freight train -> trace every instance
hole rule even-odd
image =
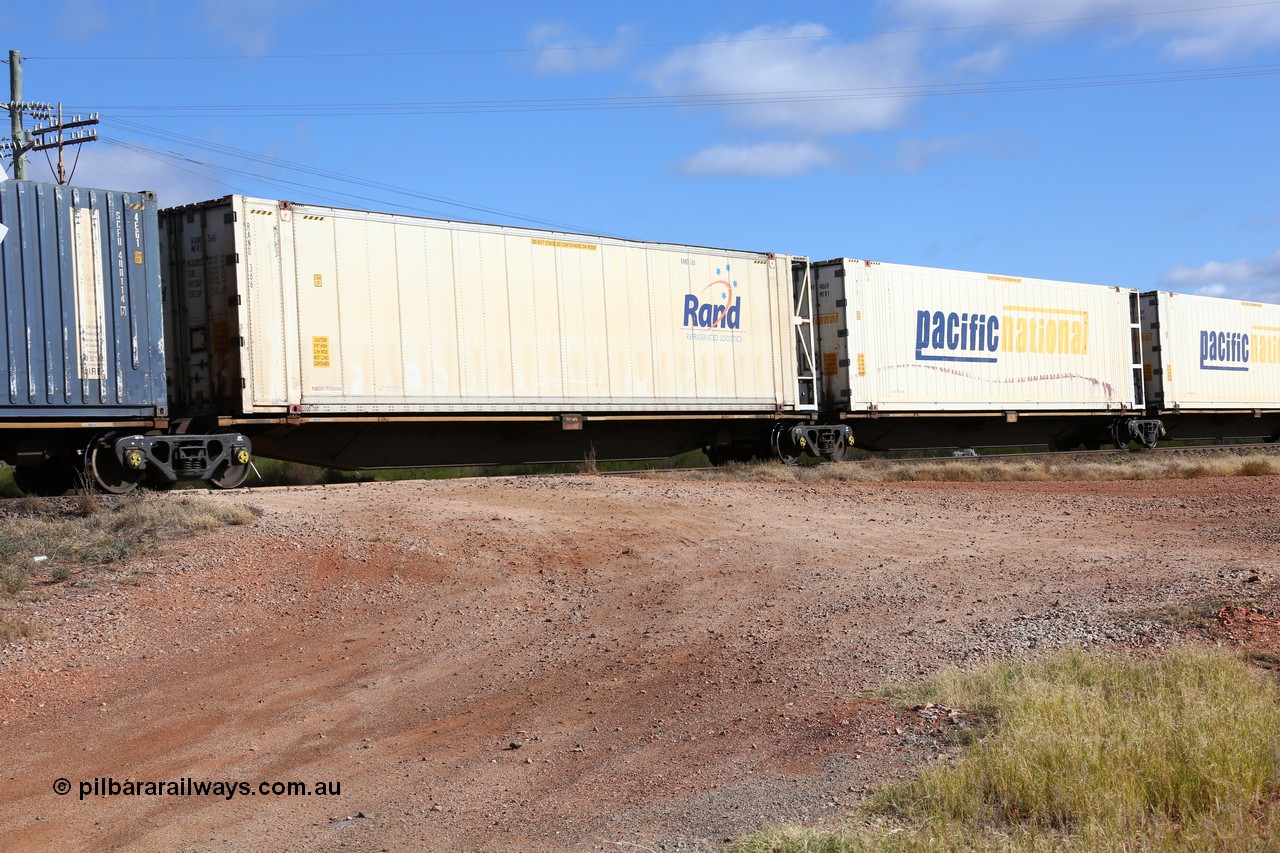
[[[236,196],[161,210],[152,195],[7,180],[0,185],[0,261],[5,309],[0,455],[25,491],[50,495],[83,481],[112,494],[194,478],[223,489],[244,483],[254,454],[341,469],[659,458],[702,448],[713,462],[768,456],[791,462],[806,454],[838,462],[854,444],[874,450],[1016,444],[1154,446],[1161,436],[1278,438],[1280,427],[1280,306],[840,258],[816,263],[803,256],[706,248],[405,216]]]

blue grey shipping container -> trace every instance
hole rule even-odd
[[[0,270],[5,319],[0,328],[0,348],[4,353],[0,421],[14,427],[19,420],[91,421],[95,424],[123,418],[164,418],[167,414],[166,380],[156,200],[152,194],[80,188],[26,181],[0,182],[0,223],[7,231],[0,239]]]

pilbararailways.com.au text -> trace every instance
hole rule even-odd
[[[196,797],[219,797],[229,801],[236,797],[261,796],[341,796],[341,781],[261,781],[256,783],[242,780],[199,780],[188,777],[175,780],[139,780],[131,779],[117,780],[112,777],[96,777],[90,780],[78,780],[79,800],[94,797],[143,796]],[[54,792],[61,796],[72,792],[72,783],[67,778],[58,778],[53,784]]]

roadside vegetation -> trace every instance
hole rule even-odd
[[[1146,659],[1066,650],[1035,662],[1001,662],[975,672],[948,672],[897,698],[908,704],[930,702],[962,710],[962,725],[953,729],[958,750],[922,770],[917,781],[883,786],[836,832],[794,827],[770,830],[729,845],[731,853],[911,853],[918,851],[1272,851],[1280,849],[1280,685],[1268,674],[1222,652],[1189,647]]]
[[[916,481],[951,482],[1076,481],[1181,479],[1280,474],[1280,459],[1259,453],[1247,455],[1147,457],[1138,454],[1113,458],[1108,461],[1058,461],[1042,459],[985,461],[981,459],[892,461],[878,459],[833,464],[785,466],[775,462],[732,463],[711,471],[683,472],[681,476],[717,480],[789,482],[843,481],[848,482],[901,482]]]
[[[597,461],[591,453],[581,462],[574,463],[391,469],[353,472],[340,471],[296,463],[261,458],[255,459],[256,475],[251,473],[246,485],[272,486],[307,485],[384,481],[453,479],[463,477],[544,475],[549,474],[590,474],[704,467],[709,463],[702,451],[693,451],[668,459],[634,462]]]
[[[666,459],[639,461],[597,461],[592,453],[576,463],[386,469],[362,471],[344,471],[262,457],[257,458],[245,486],[304,486],[385,481],[454,479],[466,477],[628,473],[659,475],[663,472],[680,471],[684,477],[721,480],[789,482],[836,481],[869,482],[934,481],[974,482],[1004,481],[1190,479],[1202,477],[1280,475],[1280,457],[1264,453],[1166,457],[1135,455],[1102,461],[1032,459],[1024,461],[1006,459],[985,461],[981,456],[960,459],[917,451],[874,455],[855,449],[848,463],[823,464],[807,459],[792,467],[771,461],[730,463],[714,470],[690,471],[711,466],[703,451],[693,451]],[[8,466],[0,466],[0,497],[21,497]],[[178,489],[203,489],[205,484],[195,481],[176,484]]]
[[[1280,474],[1280,458],[1266,454],[1174,457],[1121,457],[1108,462],[1026,460],[983,461],[981,457],[959,460],[939,456],[914,459],[869,457],[839,464],[785,466],[775,462],[732,463],[710,471],[690,471],[709,467],[706,455],[697,450],[667,459],[637,462],[598,461],[590,455],[579,463],[394,469],[351,472],[262,458],[257,459],[246,486],[314,485],[382,481],[451,479],[465,477],[638,472],[660,477],[663,472],[679,471],[682,477],[776,482],[829,480],[858,482],[929,481],[1131,480]]]
[[[146,494],[110,497],[89,493],[61,498],[17,498],[0,502],[0,645],[36,635],[39,625],[24,614],[22,604],[48,597],[57,587],[84,583],[92,573],[119,561],[156,541],[212,530],[221,526],[251,523],[258,515],[251,509],[198,495],[166,495]]]

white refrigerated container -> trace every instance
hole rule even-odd
[[[224,415],[581,412],[630,413],[791,412],[815,410],[812,373],[798,364],[810,326],[798,313],[790,256],[642,242],[229,196],[223,199],[161,211],[162,245],[169,271],[169,332],[176,373],[173,390],[183,409]]]
[[[1131,289],[841,258],[813,263],[819,357],[825,406],[841,414],[949,414],[1015,412],[1112,413],[1141,410],[1144,404],[1138,335],[1137,292]]]
[[[1143,294],[1143,341],[1148,374],[1146,384],[1148,404],[1158,410],[1174,412],[1280,410],[1280,305],[1157,291]]]

